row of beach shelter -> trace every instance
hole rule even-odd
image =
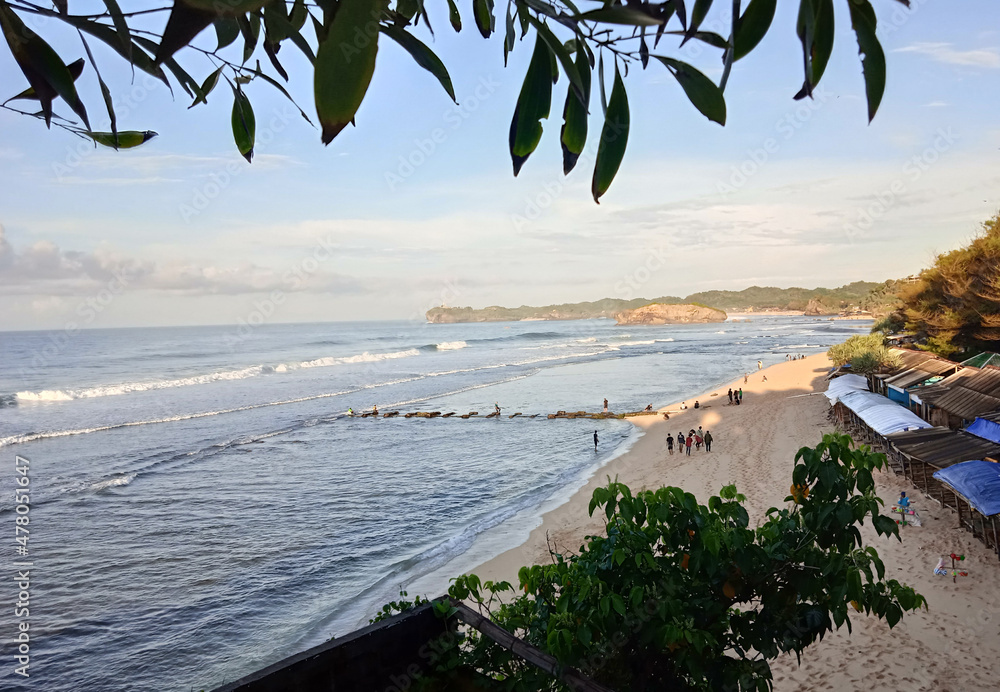
[[[977,368],[969,366],[942,377],[940,364],[924,359],[910,358],[898,372],[872,379],[854,374],[842,374],[831,380],[826,393],[840,426],[851,431],[856,440],[886,454],[890,467],[934,500],[957,511],[959,523],[1000,556],[1000,404],[992,406],[988,392],[970,397],[963,389],[978,378],[977,373],[985,371],[987,380],[1000,379],[1000,368]],[[925,400],[941,401],[948,396],[966,406],[961,412],[927,408]],[[893,382],[909,382],[914,389],[904,390],[906,397],[883,395]],[[929,382],[921,382],[914,372],[922,363]],[[992,407],[989,411],[970,410],[970,399],[981,406]],[[947,380],[961,380],[958,388]],[[932,424],[928,418],[938,423],[948,422],[953,425]]]

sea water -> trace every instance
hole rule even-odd
[[[446,591],[450,570],[469,568],[524,539],[542,511],[557,503],[637,438],[635,427],[620,420],[548,420],[555,411],[601,410],[605,396],[616,413],[685,399],[791,354],[811,354],[868,329],[869,323],[767,316],[722,324],[619,327],[609,320],[438,325],[384,322],[215,327],[0,333],[0,524],[9,530],[4,562],[30,560],[30,682],[13,673],[14,608],[0,608],[1,687],[66,691],[211,689],[362,624],[383,603],[415,584],[431,598]],[[30,532],[25,556],[14,553],[15,455],[30,462]],[[480,412],[479,418],[351,418],[377,405],[380,411]],[[484,419],[497,402],[504,410],[501,419]]]

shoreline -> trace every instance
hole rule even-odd
[[[904,489],[922,518],[922,527],[900,526],[900,541],[878,536],[868,521],[860,529],[865,545],[875,547],[884,563],[887,577],[907,583],[927,598],[928,610],[906,615],[895,628],[862,614],[851,617],[852,631],[842,626],[806,649],[799,662],[794,655],[783,655],[771,661],[775,692],[822,692],[840,689],[893,692],[903,688],[917,692],[943,692],[983,688],[983,681],[1000,676],[1000,575],[995,554],[958,525],[956,514],[926,497],[907,480],[887,470],[874,473],[877,490],[888,508]],[[526,541],[469,570],[484,579],[517,581],[517,570],[522,566],[550,561],[549,546],[561,553],[577,552],[587,535],[600,534],[604,528],[603,515],[594,520],[587,513],[591,493],[611,475],[635,490],[670,485],[682,487],[703,504],[725,484],[734,483],[745,496],[751,527],[759,523],[770,506],[783,506],[798,448],[818,444],[823,433],[835,431],[824,392],[830,362],[822,352],[797,361],[787,361],[750,374],[743,405],[737,408],[726,406],[729,382],[698,397],[709,406],[677,412],[676,403],[659,409],[672,411],[669,421],[658,417],[628,419],[643,434],[629,450],[606,465],[563,503],[543,514]],[[699,423],[714,434],[713,451],[667,455],[664,441],[666,434],[698,427]],[[963,565],[971,575],[956,581],[932,574],[938,558],[953,552],[965,555]]]
[[[608,477],[617,478],[633,489],[677,485],[695,494],[702,503],[729,481],[724,479],[716,483],[697,487],[686,479],[685,466],[709,459],[723,461],[732,453],[734,438],[732,433],[740,434],[742,424],[735,421],[751,417],[761,405],[760,396],[771,397],[791,383],[797,389],[794,394],[810,394],[814,391],[797,382],[803,378],[817,375],[815,370],[821,362],[823,378],[829,366],[825,352],[794,361],[781,362],[750,373],[748,383],[744,384],[742,375],[687,400],[688,410],[680,410],[681,401],[657,408],[658,414],[669,412],[670,420],[664,420],[661,415],[625,419],[637,428],[640,436],[631,448],[599,469],[564,502],[542,514],[526,541],[501,553],[469,570],[484,579],[517,581],[517,571],[521,566],[541,563],[549,560],[548,541],[552,541],[558,551],[576,551],[586,535],[603,530],[603,522],[589,517],[586,512],[594,489],[604,485]],[[699,427],[713,431],[713,452],[695,451],[689,457],[676,449],[672,456],[666,452],[665,436]],[[738,407],[728,405],[727,389],[744,388],[744,403]],[[789,479],[795,451],[808,441],[803,441],[787,454]],[[780,503],[786,493],[780,493],[772,503]],[[692,408],[695,400],[702,404],[699,409]],[[821,436],[816,435],[811,444],[817,444]],[[750,488],[738,487],[744,494]],[[827,399],[820,397],[825,408]]]

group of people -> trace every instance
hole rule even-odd
[[[743,398],[743,392],[742,387],[735,391],[731,387],[728,392],[729,405],[741,405]]]
[[[712,434],[707,430],[703,431],[700,425],[697,430],[691,429],[687,435],[679,431],[676,441],[679,453],[684,453],[691,456],[692,445],[696,451],[701,451],[699,450],[704,443],[706,452],[710,452],[713,439]],[[674,453],[675,439],[671,434],[667,435],[666,442],[668,453],[672,455]]]
[[[793,361],[803,359],[805,358],[805,355],[801,354],[795,355],[797,354],[786,354],[786,361]]]

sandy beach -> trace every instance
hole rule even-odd
[[[592,491],[613,476],[635,489],[675,485],[691,492],[702,502],[730,482],[746,495],[752,524],[758,522],[770,506],[780,506],[787,495],[794,455],[801,446],[816,444],[824,432],[834,432],[824,391],[829,363],[824,353],[801,360],[782,363],[751,373],[747,384],[740,378],[698,397],[703,408],[680,411],[677,403],[659,409],[670,412],[670,420],[650,417],[630,419],[645,433],[628,452],[607,465],[566,503],[544,515],[525,543],[471,570],[485,579],[507,579],[515,583],[518,567],[549,560],[546,539],[560,551],[576,551],[586,535],[603,530],[603,523],[586,515]],[[875,546],[885,563],[887,576],[910,584],[927,598],[930,610],[907,616],[894,629],[860,614],[852,618],[853,633],[845,627],[806,650],[800,666],[792,655],[773,662],[775,690],[965,690],[994,689],[1000,668],[1000,566],[995,555],[958,526],[957,515],[930,500],[888,469],[875,478],[888,508],[904,489],[911,497],[924,525],[901,527],[902,542],[878,537],[870,525],[861,529],[867,544]],[[713,452],[667,453],[665,437],[700,426],[713,432]],[[970,574],[954,583],[951,578],[932,575],[939,557],[953,552],[967,556],[963,564]],[[744,387],[743,406],[728,406],[727,388]]]

